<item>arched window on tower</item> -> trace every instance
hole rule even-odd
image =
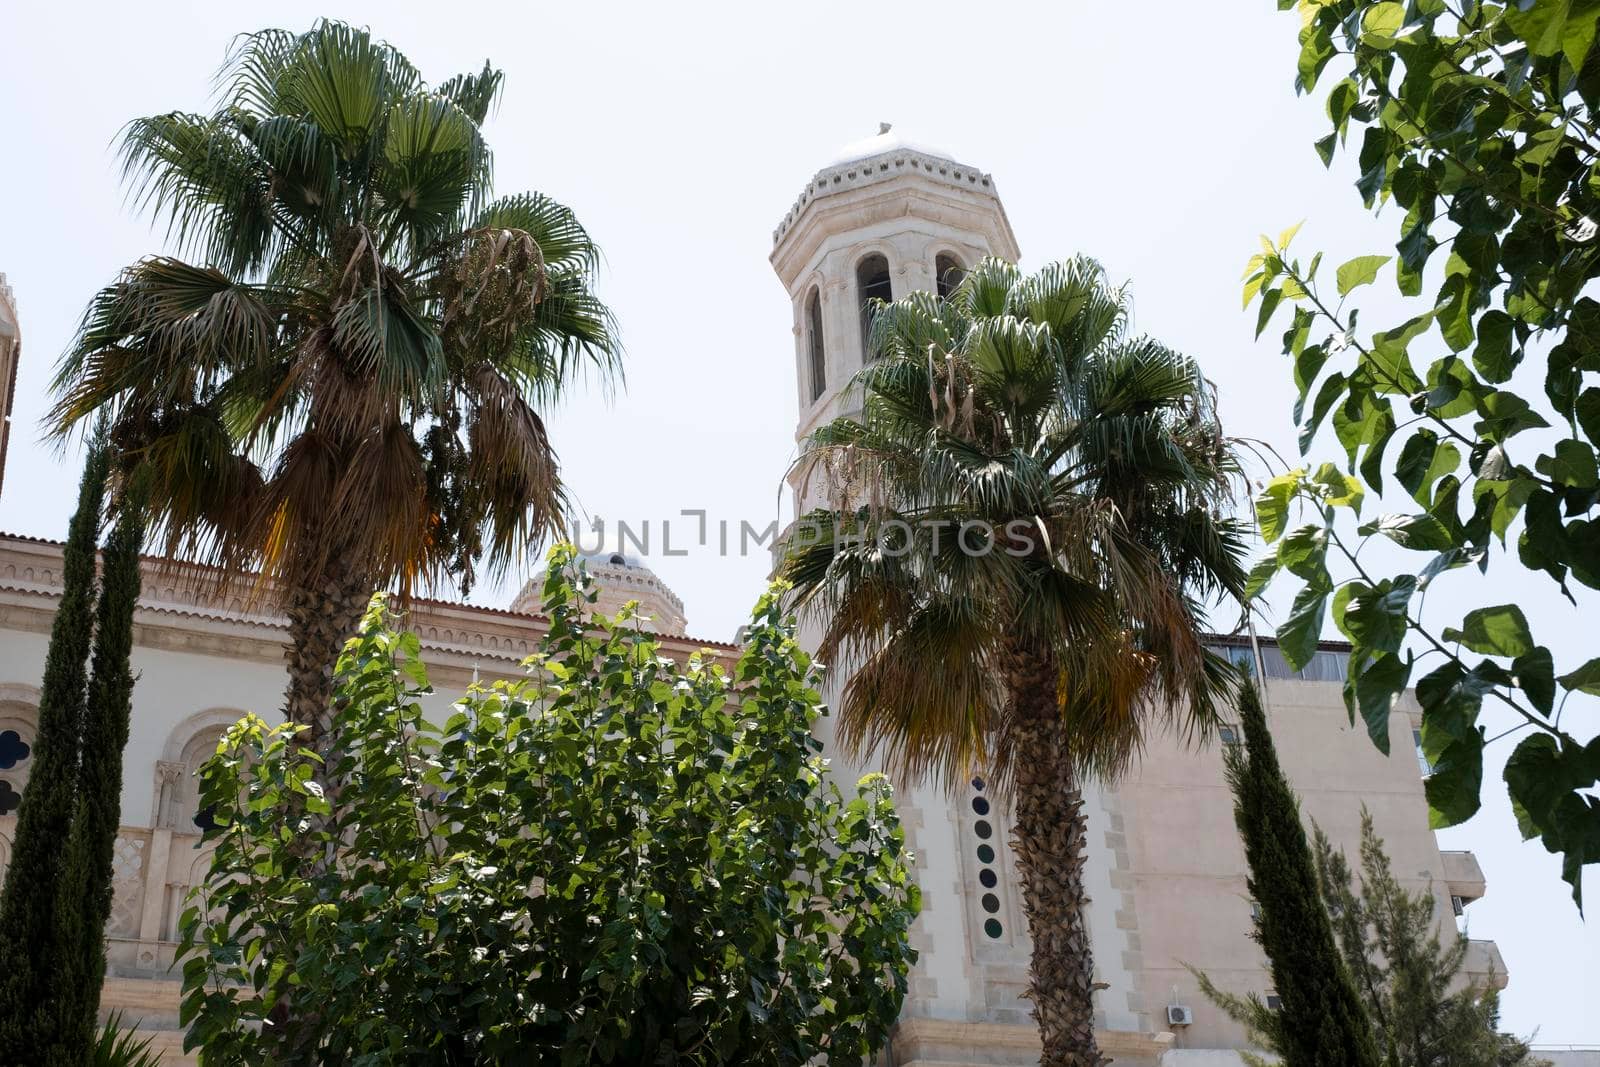
[[[811,393],[810,400],[815,403],[826,391],[826,359],[819,291],[814,287],[808,296],[806,310],[806,344]]]
[[[935,267],[936,293],[941,298],[948,298],[960,283],[965,273],[965,269],[959,259],[952,253],[945,252],[937,255]]]
[[[883,255],[874,253],[863,258],[857,266],[856,275],[861,321],[863,362],[871,358],[870,337],[873,316],[875,312],[874,301],[890,302],[893,298],[888,262]]]

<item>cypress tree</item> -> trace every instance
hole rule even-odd
[[[105,970],[105,931],[113,901],[113,866],[115,842],[120,822],[120,795],[123,778],[123,753],[128,739],[134,678],[130,660],[133,641],[133,616],[141,588],[140,554],[144,536],[144,511],[141,500],[124,498],[117,521],[105,547],[91,671],[83,720],[78,802],[66,849],[63,902],[58,914],[58,941],[62,948],[58,1044],[43,1057],[47,1067],[77,1067],[88,1062],[97,1037],[97,1015]]]
[[[63,899],[64,847],[71,830],[76,790],[88,659],[92,641],[97,543],[108,462],[105,450],[98,442],[91,447],[80,485],[79,500],[63,555],[63,593],[53,622],[42,682],[32,769],[20,806],[11,863],[0,898],[0,1064],[37,1063],[43,1039],[57,1032],[60,1005],[56,984],[60,976],[57,911]]]
[[[1280,767],[1256,686],[1248,681],[1241,688],[1239,710],[1245,745],[1229,749],[1226,759],[1228,781],[1234,794],[1236,823],[1245,846],[1249,887],[1261,913],[1256,927],[1282,1007],[1270,1021],[1270,1036],[1286,1067],[1379,1067],[1381,1057],[1364,1008],[1335,940],[1320,894],[1318,873],[1301,819],[1298,801]]]

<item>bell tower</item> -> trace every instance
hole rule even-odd
[[[11,416],[21,344],[20,326],[13,290],[8,284],[4,273],[0,273],[0,490],[3,490],[6,456],[11,426]]]
[[[866,359],[867,305],[872,298],[900,299],[915,291],[946,290],[964,270],[988,254],[1015,261],[1020,251],[991,176],[940,150],[907,140],[885,123],[875,135],[848,145],[811,179],[774,232],[770,260],[792,302],[798,404],[797,441],[803,441],[815,428],[849,409],[844,388]],[[802,511],[816,501],[796,487]]]

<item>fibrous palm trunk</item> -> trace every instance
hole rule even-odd
[[[1084,881],[1088,827],[1072,755],[1061,721],[1055,660],[1047,649],[1012,646],[1005,665],[1014,747],[1014,825],[1012,841],[1033,948],[1027,995],[1042,1038],[1041,1067],[1100,1067],[1111,1062],[1098,1048],[1094,1022],[1095,978]]]
[[[337,660],[345,641],[355,632],[372,592],[369,577],[347,556],[335,556],[321,580],[293,586],[288,591],[285,608],[289,621],[290,642],[286,649],[289,679],[284,708],[286,720],[309,727],[298,740],[324,759],[321,783],[337,817],[339,782],[329,779],[325,770],[335,763],[336,736],[333,684]],[[276,1062],[291,1064],[316,1064],[322,1024],[315,1003],[300,1003],[288,996],[279,1002],[273,1016],[273,1031],[268,1037]],[[317,844],[311,833],[301,837],[307,844],[303,857],[306,873],[313,878],[331,871],[334,860],[333,846]],[[291,826],[306,820],[312,829],[324,820],[309,816],[301,805],[293,803],[284,815]],[[291,958],[298,946],[282,945],[280,949]]]
[[[322,580],[290,588],[285,609],[289,620],[290,642],[286,650],[289,678],[284,714],[289,721],[311,727],[301,741],[321,754],[332,740],[333,710],[333,681],[336,662],[345,641],[354,633],[373,591],[368,577],[351,560],[335,560],[325,571]]]

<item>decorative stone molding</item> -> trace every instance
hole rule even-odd
[[[221,581],[214,570],[147,557],[144,566],[144,590],[135,614],[135,647],[281,664],[288,639],[287,620],[272,608],[271,587],[251,598],[256,583],[251,575]],[[433,681],[442,686],[465,687],[477,672],[493,679],[522,677],[521,661],[533,651],[548,622],[530,611],[497,609],[415,597],[405,610],[404,625],[420,635]],[[50,541],[0,533],[0,630],[48,635],[61,591],[61,544]],[[690,638],[683,633],[682,601],[661,584],[662,613],[677,629],[663,629],[662,651],[680,660],[703,649],[733,659],[734,645]]]
[[[887,153],[841,164],[817,172],[796,199],[791,209],[773,232],[772,238],[775,247],[814,200],[842,191],[860,188],[905,175],[915,175],[929,181],[954,187],[977,190],[996,196],[991,176],[971,166],[960,164],[943,157],[909,149],[898,149]]]

